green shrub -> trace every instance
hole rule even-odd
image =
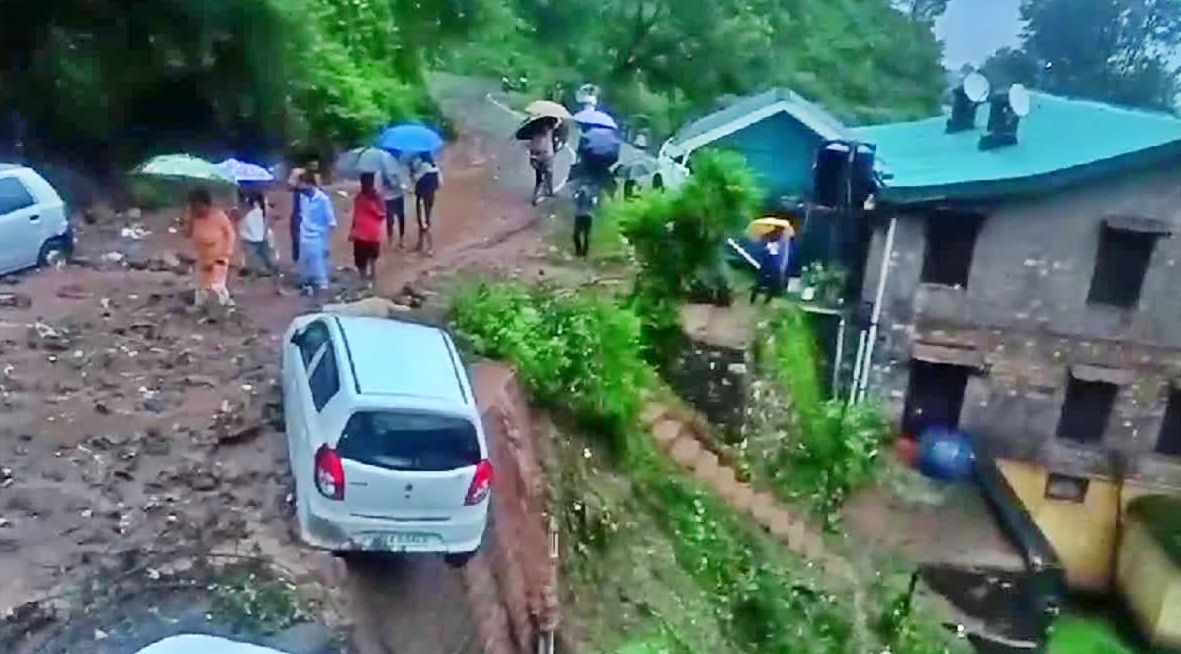
[[[762,194],[750,169],[741,155],[732,152],[707,150],[695,155],[693,176],[682,186],[674,190],[648,192],[631,199],[610,202],[604,212],[604,220],[618,224],[634,253],[637,271],[630,299],[632,308],[641,317],[648,360],[661,368],[669,362],[681,343],[677,316],[678,306],[686,300],[694,283],[702,279],[715,277],[719,249],[726,236],[741,228],[756,215]]]
[[[620,455],[626,451],[625,434],[636,418],[642,401],[638,392],[650,384],[650,370],[640,357],[640,323],[633,313],[620,309],[608,298],[591,295],[563,294],[550,289],[528,287],[508,282],[467,286],[456,297],[452,319],[458,334],[475,352],[488,357],[506,359],[514,363],[534,398],[544,405],[565,410],[590,429],[606,435],[613,450]]]
[[[829,527],[834,527],[840,516],[840,508],[849,495],[871,480],[888,424],[879,406],[873,403],[848,404],[841,398],[828,398],[820,378],[820,357],[810,316],[797,306],[787,304],[776,308],[770,318],[759,327],[762,337],[757,344],[756,360],[761,375],[774,385],[774,397],[786,399],[790,407],[785,425],[771,425],[790,434],[770,462],[776,484],[789,496],[806,495]]]

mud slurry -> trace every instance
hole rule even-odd
[[[360,654],[437,654],[478,650],[480,638],[469,618],[463,576],[430,556],[383,562],[345,562],[296,544],[291,532],[291,488],[276,380],[282,332],[294,316],[320,306],[294,295],[276,296],[269,279],[232,278],[236,309],[207,315],[189,309],[192,260],[177,225],[177,210],[140,213],[100,212],[79,224],[80,249],[77,263],[60,270],[36,271],[0,280],[0,579],[0,612],[16,616],[17,629],[0,632],[0,651],[19,653],[52,651],[45,637],[73,638],[77,650],[97,651],[98,644],[123,654],[115,618],[99,610],[84,620],[78,617],[98,604],[131,607],[138,602],[172,628],[232,629],[218,622],[204,567],[217,568],[242,555],[267,562],[274,577],[304,590],[316,604],[304,612],[356,636],[352,645]],[[532,229],[537,216],[527,202],[528,165],[514,143],[458,118],[464,137],[443,155],[449,178],[437,208],[434,258],[392,248],[383,253],[378,290],[394,297],[407,283],[428,285],[448,271],[473,268],[501,274],[532,266],[530,257],[543,248],[543,237]],[[345,228],[352,185],[329,189]],[[340,267],[348,264],[347,228],[338,229],[332,255]],[[283,217],[289,212],[289,193],[274,193],[272,211]],[[500,112],[473,101],[459,108],[468,112]],[[278,240],[287,270],[285,224],[280,223]],[[347,288],[354,274],[339,267],[334,276]],[[96,587],[126,577],[115,595]]]

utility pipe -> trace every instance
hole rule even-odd
[[[855,357],[853,377],[849,391],[848,404],[855,403],[859,385],[863,358],[867,335],[866,330],[862,329],[859,334],[857,351]]]
[[[872,314],[860,381],[857,397],[858,402],[863,401],[866,391],[873,353],[876,343],[877,334],[888,274],[889,265],[892,255],[897,221],[897,217],[893,216],[890,220],[879,274],[878,287]]]
[[[840,394],[839,384],[840,382],[846,326],[846,318],[842,315],[838,325],[836,351],[834,356],[834,360],[832,374],[832,387],[831,391],[835,397]]]

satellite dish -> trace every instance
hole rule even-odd
[[[977,72],[972,72],[964,77],[962,84],[963,90],[968,99],[975,103],[979,103],[988,98],[991,88],[990,84],[986,78],[981,74]]]
[[[1008,103],[1014,114],[1019,117],[1023,117],[1029,114],[1031,107],[1031,98],[1027,89],[1022,84],[1013,84],[1008,91]]]

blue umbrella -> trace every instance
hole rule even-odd
[[[590,127],[602,127],[612,129],[619,129],[616,121],[609,115],[603,112],[593,108],[588,108],[576,113],[573,117],[574,121],[582,125]]]
[[[409,154],[434,153],[443,147],[443,138],[431,128],[421,124],[402,124],[387,128],[377,139],[376,146],[386,151]]]
[[[216,164],[218,168],[239,182],[266,182],[273,181],[274,177],[268,170],[261,166],[240,161],[233,158],[231,158]]]

